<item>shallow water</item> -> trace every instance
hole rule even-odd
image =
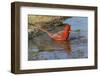
[[[84,31],[83,33],[82,30],[79,36],[78,33],[71,33],[68,41],[55,41],[50,38],[46,33],[42,33],[44,34],[37,36],[39,37],[35,37],[35,38],[28,41],[28,60],[45,60],[60,59],[73,59],[82,58],[86,58],[88,57],[88,53],[87,48],[88,50],[87,40],[87,36],[83,36],[86,35],[87,32]]]

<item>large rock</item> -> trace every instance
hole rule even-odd
[[[31,39],[37,36],[42,34],[43,32],[38,29],[40,27],[44,28],[50,31],[51,30],[52,30],[56,27],[62,25],[63,25],[63,21],[68,17],[60,16],[39,16],[35,15],[37,16],[31,15],[29,15],[28,18],[28,35],[29,39]]]

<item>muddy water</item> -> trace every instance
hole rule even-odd
[[[46,60],[61,59],[73,59],[84,58],[88,58],[88,49],[87,40],[88,42],[87,37],[87,33],[86,31],[82,31],[82,29],[80,33],[74,32],[76,33],[71,33],[68,41],[55,41],[50,38],[46,33],[44,33],[28,41],[28,60]],[[56,28],[55,31],[60,29],[64,27],[60,26]],[[52,32],[54,32],[53,30]]]

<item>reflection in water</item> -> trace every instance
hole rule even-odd
[[[71,45],[69,40],[67,41],[54,41],[55,44],[57,44],[63,48],[64,48],[65,52],[68,54],[70,54],[72,50],[71,49]]]
[[[77,36],[78,37],[76,37],[72,35],[68,41],[55,41],[50,38],[49,37],[48,35],[44,33],[44,34],[41,35],[33,39],[28,41],[28,60],[46,60],[61,59],[71,59],[82,58],[86,58],[88,57],[87,44],[87,38],[83,36],[78,36],[75,34],[73,34]]]

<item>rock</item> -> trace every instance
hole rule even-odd
[[[44,33],[37,28],[41,27],[47,29],[48,31],[52,31],[53,30],[58,26],[64,25],[62,24],[63,20],[64,20],[68,17],[60,16],[33,16],[35,15],[31,16],[33,15],[29,15],[28,20],[28,38],[31,39],[32,39],[37,36],[42,34]]]

